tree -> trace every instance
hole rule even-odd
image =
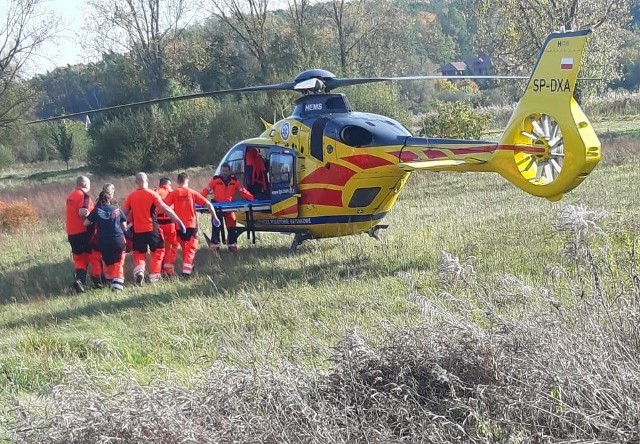
[[[162,96],[167,90],[169,76],[166,72],[166,48],[178,33],[180,28],[188,19],[191,9],[192,0],[116,0],[112,1],[90,0],[89,4],[93,11],[93,18],[87,28],[95,35],[95,46],[106,53],[127,53],[144,74],[149,97],[156,98]]]
[[[35,57],[37,49],[45,42],[53,37],[58,30],[55,16],[44,11],[44,0],[6,0],[4,7],[0,7],[0,127],[7,127],[12,125],[22,116],[30,110],[35,94],[21,76],[26,64]]]
[[[328,20],[331,24],[339,56],[339,65],[343,74],[362,71],[372,74],[383,71],[387,74],[391,71],[401,72],[408,45],[408,36],[404,27],[399,23],[406,23],[407,19],[404,8],[401,3],[388,0],[332,0],[326,4],[328,11]]]
[[[61,159],[66,163],[67,171],[69,168],[69,162],[72,158],[74,149],[73,139],[73,135],[69,127],[69,124],[65,119],[55,124],[51,135],[56,149],[60,155]]]
[[[499,2],[488,0],[477,0],[478,28],[476,43],[479,48],[492,55],[493,61],[501,73],[522,74],[529,74],[532,69],[545,38],[550,32],[565,29],[579,29],[588,27],[597,31],[590,39],[583,65],[583,77],[600,77],[604,79],[603,86],[619,75],[621,50],[624,32],[623,27],[630,24],[630,0],[607,0],[603,1],[579,0],[506,0]]]
[[[270,82],[273,77],[273,68],[269,61],[269,49],[271,38],[276,28],[268,25],[270,0],[212,0],[213,11],[239,38],[258,62],[263,82]]]
[[[318,24],[321,20],[320,14],[322,9],[318,7],[312,8],[312,0],[287,0],[287,10],[288,26],[291,30],[295,47],[295,68],[299,70],[307,69],[311,66],[319,66],[318,61],[322,60],[323,46],[323,39]]]

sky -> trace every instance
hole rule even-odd
[[[39,50],[37,56],[33,58],[28,68],[29,74],[33,75],[46,72],[52,70],[56,67],[63,66],[69,64],[82,63],[88,61],[88,55],[83,49],[81,40],[81,36],[78,35],[81,30],[83,23],[83,12],[84,0],[47,0],[44,3],[47,9],[54,11],[62,19],[61,24],[64,29],[58,36],[55,42],[50,42],[43,45]]]

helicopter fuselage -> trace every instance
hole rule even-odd
[[[251,216],[252,229],[256,231],[303,233],[310,238],[334,237],[369,232],[379,225],[382,219],[390,212],[411,172],[401,166],[404,162],[427,161],[446,161],[451,158],[469,157],[478,159],[478,171],[482,171],[484,162],[498,147],[496,143],[480,141],[416,138],[400,123],[388,117],[368,113],[352,112],[346,97],[342,94],[305,95],[298,100],[293,114],[269,127],[258,137],[238,143],[227,152],[221,163],[228,163],[236,176],[245,183],[245,155],[249,148],[257,149],[268,165],[269,191],[258,197],[271,203],[270,210],[255,211]],[[442,163],[441,167],[436,166],[433,170],[455,170],[457,165]],[[246,225],[247,213],[239,213],[237,218]]]

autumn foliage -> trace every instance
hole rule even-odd
[[[9,202],[7,203],[0,201],[0,231],[11,231],[34,223],[38,221],[38,214],[35,208],[26,202]]]

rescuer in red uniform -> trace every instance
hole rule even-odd
[[[187,173],[180,173],[177,177],[177,181],[178,187],[168,194],[164,200],[167,205],[172,205],[175,212],[183,222],[186,228],[185,232],[177,234],[181,246],[183,258],[183,264],[182,273],[183,277],[190,277],[193,269],[196,251],[198,246],[197,235],[198,230],[197,223],[197,217],[195,207],[196,204],[206,206],[213,218],[212,223],[220,225],[213,206],[206,198],[196,191],[188,187],[189,183],[189,177]]]
[[[99,196],[98,200],[95,207],[84,221],[85,225],[95,224],[97,235],[97,245],[101,254],[102,259],[105,265],[105,276],[111,283],[111,287],[112,291],[119,291],[123,290],[124,282],[124,273],[125,249],[126,244],[124,232],[127,226],[126,218],[118,206],[112,205],[113,192],[106,191],[102,191]]]
[[[131,215],[133,222],[133,237],[132,241],[133,245],[134,274],[136,283],[140,286],[144,280],[147,250],[151,250],[151,261],[149,269],[149,282],[156,282],[160,280],[165,249],[163,237],[157,222],[156,211],[160,209],[180,226],[181,231],[185,231],[184,224],[171,208],[164,202],[158,193],[148,188],[148,177],[144,172],[138,172],[135,179],[136,190],[128,195],[123,205],[122,209],[127,216]]]
[[[176,260],[178,244],[178,241],[175,223],[170,216],[159,210],[157,214],[157,220],[164,239],[165,247],[165,252],[162,270],[168,276],[172,276],[174,273],[174,265]],[[173,191],[171,182],[169,178],[160,178],[159,185],[156,190],[163,200]]]
[[[221,165],[220,175],[214,176],[207,186],[200,192],[204,196],[213,195],[213,201],[218,203],[231,202],[234,200],[236,193],[240,193],[241,196],[250,201],[254,200],[253,195],[247,190],[242,185],[232,173],[228,162]],[[236,216],[235,212],[224,212],[224,219],[228,232],[227,244],[231,252],[237,252],[237,241]],[[212,225],[211,248],[217,251],[219,248],[221,227]],[[217,214],[218,218],[222,218],[222,214]]]
[[[86,227],[84,221],[94,207],[94,203],[89,195],[90,187],[90,179],[85,176],[79,176],[76,180],[76,188],[66,197],[66,231],[71,247],[74,265],[74,276],[73,289],[78,292],[85,292],[87,270],[90,266],[92,279],[96,282],[102,282],[102,264],[99,250],[93,250],[90,242],[94,230],[94,226]]]

